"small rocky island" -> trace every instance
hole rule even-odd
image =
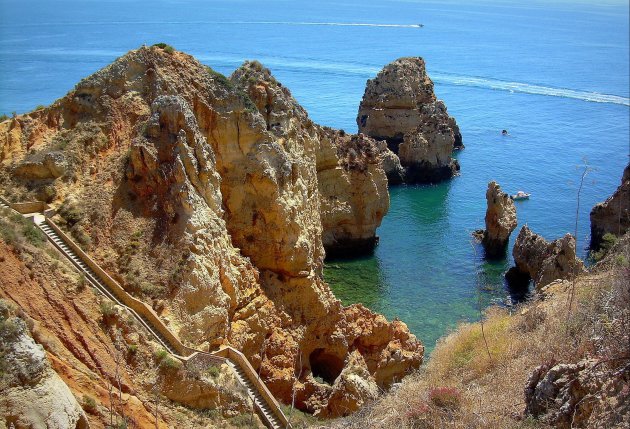
[[[486,193],[487,208],[485,218],[486,230],[479,230],[475,231],[474,236],[482,242],[487,257],[492,259],[504,257],[509,239],[510,235],[517,225],[516,209],[513,201],[508,194],[502,191],[500,186],[496,182],[492,181],[488,185]]]
[[[385,66],[374,79],[368,81],[358,112],[357,123],[360,132],[378,140],[385,140],[390,150],[397,154],[405,174],[400,176],[398,169],[387,170],[390,183],[433,183],[450,178],[458,174],[460,168],[458,162],[452,156],[453,149],[463,149],[462,136],[455,120],[448,113],[444,102],[435,97],[433,83],[427,73],[424,60],[418,57],[399,58]]]

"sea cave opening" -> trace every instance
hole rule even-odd
[[[327,383],[332,385],[343,369],[343,360],[337,356],[326,351],[322,348],[316,348],[309,356],[309,361],[313,377],[319,377]]]

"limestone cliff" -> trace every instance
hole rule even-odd
[[[523,274],[530,277],[539,289],[557,279],[569,279],[585,270],[581,260],[576,256],[575,243],[575,238],[567,233],[563,238],[548,242],[541,236],[532,232],[527,225],[523,225],[518,235],[512,252],[518,271]]]
[[[596,204],[590,213],[591,229],[591,242],[590,247],[594,250],[598,249],[602,241],[603,236],[608,233],[612,234],[618,237],[621,236],[630,229],[630,164],[628,164],[624,170],[620,186],[617,189],[605,202]]]
[[[451,157],[454,149],[463,148],[461,133],[454,119],[448,115],[446,107],[434,94],[433,83],[426,72],[424,60],[420,58],[400,58],[384,67],[374,79],[368,80],[357,118],[359,132],[364,133],[376,139],[385,139],[391,150],[398,154],[402,165],[405,169],[405,181],[411,183],[441,181],[459,173],[459,164]]]
[[[345,256],[370,252],[377,243],[376,231],[389,207],[388,181],[383,166],[383,160],[387,157],[393,155],[388,149],[374,140],[361,134],[357,135],[349,135],[339,131],[328,129],[321,129],[319,133],[319,149],[317,153],[317,167],[320,208],[323,230],[323,242],[328,256]]]
[[[2,366],[0,376],[0,424],[17,429],[36,428],[65,429],[71,428],[84,429],[90,427],[86,415],[68,387],[51,367],[43,347],[35,343],[22,319],[11,314],[5,303],[0,300],[0,353]]]
[[[396,166],[389,161],[395,155],[384,146],[364,135],[352,135],[315,124],[309,119],[307,113],[292,96],[289,90],[283,86],[259,62],[247,62],[232,74],[230,80],[250,98],[265,120],[266,128],[283,142],[298,138],[300,147],[310,148],[308,163],[315,162],[322,232],[322,243],[328,255],[346,256],[352,254],[370,252],[376,243],[376,231],[389,207],[389,195],[387,191],[387,176],[396,176]]]
[[[343,307],[321,277],[325,243],[355,238],[370,240],[387,208],[385,174],[379,162],[381,150],[369,139],[343,136],[314,125],[288,92],[257,62],[247,62],[228,80],[184,53],[145,46],[122,57],[109,66],[80,82],[73,91],[47,108],[0,124],[0,182],[14,200],[42,195],[59,208],[57,219],[81,242],[88,252],[130,292],[149,302],[184,342],[197,347],[213,347],[228,342],[244,352],[278,398],[289,403],[295,389],[299,408],[335,416],[334,399],[357,390],[348,382],[330,390],[355,351],[364,359],[352,359],[352,366],[360,364],[382,389],[422,362],[423,347],[402,322],[391,322],[359,306]],[[50,153],[62,153],[64,162],[40,163],[51,173],[28,173]],[[338,191],[338,205],[323,200]]]
[[[516,209],[512,200],[508,194],[503,192],[500,187],[496,182],[493,181],[488,184],[486,195],[487,207],[485,218],[485,223],[486,227],[484,231],[482,240],[486,253],[490,257],[498,257],[503,256],[511,233],[517,227]]]

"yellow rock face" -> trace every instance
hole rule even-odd
[[[58,218],[96,260],[131,292],[150,303],[184,342],[197,347],[213,347],[227,342],[244,352],[278,398],[289,403],[295,393],[299,408],[332,416],[340,413],[332,404],[339,400],[359,406],[376,386],[386,387],[422,362],[423,347],[402,322],[390,322],[360,306],[343,307],[322,279],[324,245],[345,240],[374,240],[374,232],[388,208],[387,184],[374,143],[359,136],[343,136],[315,125],[287,91],[257,62],[243,64],[228,81],[186,54],[153,47],[134,50],[78,84],[74,90],[48,108],[1,123],[2,187],[18,200],[44,195],[61,209]],[[43,179],[14,173],[53,152],[64,154],[61,176]],[[339,378],[349,365],[363,369]]]

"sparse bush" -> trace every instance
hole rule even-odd
[[[240,414],[236,416],[229,419],[230,424],[236,427],[243,428],[251,428],[252,422],[252,418],[250,415],[244,414]]]
[[[82,273],[80,273],[77,283],[77,288],[79,291],[83,291],[86,288],[87,282],[85,275]]]
[[[97,405],[95,399],[87,395],[83,395],[82,407],[86,412],[91,413],[95,413],[97,409]]]
[[[0,115],[0,122],[6,121],[7,120],[11,118],[7,115],[5,114],[1,114],[3,115]]]
[[[101,302],[100,307],[101,314],[105,319],[110,318],[116,314],[116,310],[115,305],[114,303],[108,300]]]
[[[605,233],[602,238],[599,250],[595,251],[591,253],[593,260],[598,261],[602,260],[608,253],[617,243],[619,239],[615,235],[610,233]]]
[[[428,398],[431,403],[439,407],[451,410],[455,410],[460,407],[462,398],[459,390],[453,387],[437,387],[429,390],[428,394]]]
[[[35,107],[35,111],[37,111],[42,110],[46,108],[46,106],[42,105],[38,105]]]
[[[171,370],[180,368],[181,364],[178,360],[172,358],[168,351],[164,349],[162,349],[154,353],[155,360],[158,364],[160,368],[163,368]]]
[[[162,42],[152,45],[155,47],[157,47],[163,50],[167,53],[171,54],[174,52],[174,48],[172,46]]]
[[[138,349],[138,345],[136,344],[128,344],[127,347],[127,351],[129,355],[134,355],[137,353]]]
[[[220,368],[216,366],[212,365],[208,368],[207,372],[210,377],[214,379],[218,378],[220,374]]]
[[[24,223],[22,226],[22,233],[27,241],[31,244],[35,246],[41,246],[46,240],[45,236],[34,224],[30,223]]]

